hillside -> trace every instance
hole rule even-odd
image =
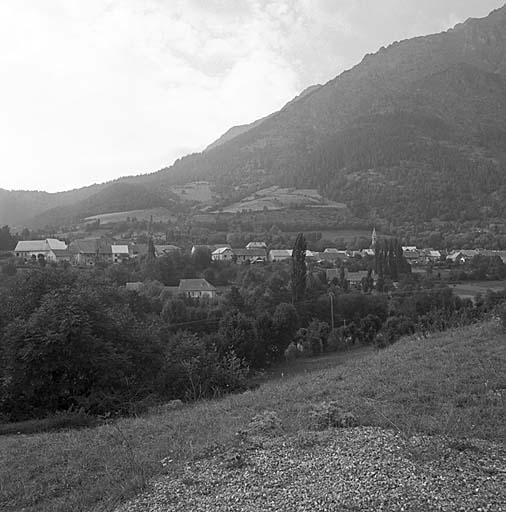
[[[483,19],[467,21],[444,33],[397,42],[373,55],[367,55],[361,63],[242,133],[203,154],[186,157],[169,168],[145,179],[164,184],[190,179],[216,180],[222,187],[276,185],[320,189],[331,199],[350,205],[356,214],[365,217],[378,216],[399,224],[405,218],[430,219],[434,217],[458,220],[464,205],[468,218],[504,216],[506,142],[506,6]]]
[[[261,123],[277,114],[276,112],[250,123],[233,127],[228,130],[218,139],[209,145],[204,151],[208,151],[228,142],[260,125]],[[317,84],[307,88],[298,95],[295,98],[285,105],[285,108],[321,87],[321,85]]]
[[[307,499],[325,499],[311,483],[317,478],[333,475],[328,482],[329,496],[356,507],[364,496],[375,496],[372,502],[361,502],[363,509],[378,510],[382,498],[392,499],[389,511],[400,505],[399,488],[410,491],[401,495],[413,499],[406,509],[426,510],[426,500],[445,500],[446,509],[476,510],[479,505],[504,503],[506,464],[506,411],[504,407],[506,352],[503,330],[496,324],[488,323],[433,335],[427,339],[407,338],[380,352],[335,354],[332,358],[313,359],[293,371],[286,365],[256,390],[173,409],[168,407],[141,417],[121,419],[96,428],[66,432],[0,437],[0,481],[0,509],[51,512],[74,510],[109,510],[146,486],[149,477],[159,477],[144,499],[120,510],[158,510],[162,505],[167,508],[218,503],[218,495],[228,488],[241,501],[257,496],[257,488],[263,487],[267,497],[277,500],[284,485],[299,500],[301,486],[307,485]],[[320,403],[334,400],[355,416],[360,428],[314,433],[311,413]],[[265,437],[238,436],[237,431],[249,431]],[[265,411],[275,411],[279,422],[270,420]],[[283,483],[284,475],[293,475],[292,483]],[[250,421],[260,413],[265,420]],[[280,488],[268,483],[281,482]]]
[[[165,198],[160,194],[143,186],[120,182],[116,182],[102,187],[96,192],[79,201],[49,209],[28,220],[29,225],[36,227],[70,225],[74,225],[83,219],[93,216],[114,212],[123,212],[127,210],[137,210],[174,205],[176,201]]]
[[[394,43],[372,55],[366,55],[359,64],[325,84],[308,89],[277,112],[247,125],[232,128],[203,152],[179,159],[170,167],[147,175],[123,178],[123,182],[141,186],[167,200],[172,187],[198,181],[209,181],[221,207],[237,202],[258,190],[273,186],[318,189],[326,198],[346,205],[355,217],[397,225],[434,219],[453,221],[505,218],[506,211],[506,5],[482,19],[471,19],[445,32]],[[0,222],[19,222],[27,217],[25,211],[26,198],[13,194],[8,207],[0,210]],[[28,208],[33,216],[51,207],[62,206],[62,198],[76,197],[77,191],[63,196],[38,196]],[[102,213],[108,206],[96,203],[93,210],[85,208],[90,215]],[[60,214],[54,210],[49,216],[56,222]],[[68,212],[64,210],[61,218],[69,218]]]

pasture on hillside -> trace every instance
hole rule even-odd
[[[280,419],[282,435],[295,436],[311,428],[311,411],[322,402],[337,401],[343,409],[352,413],[360,425],[392,429],[407,440],[419,433],[440,435],[454,446],[464,446],[467,438],[477,438],[506,443],[506,346],[503,328],[497,323],[490,322],[435,334],[427,338],[409,337],[379,352],[369,352],[358,358],[336,356],[334,365],[309,371],[302,365],[302,372],[287,377],[278,375],[257,389],[215,400],[188,404],[177,410],[158,409],[137,418],[121,418],[93,428],[38,434],[0,437],[0,510],[7,512],[22,510],[29,512],[61,512],[71,510],[109,510],[145,487],[151,477],[177,473],[182,465],[237,446],[237,432],[245,429],[257,414],[275,410]],[[170,465],[162,464],[162,460],[171,460]]]

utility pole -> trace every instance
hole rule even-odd
[[[333,331],[335,327],[334,322],[334,302],[335,296],[333,292],[329,292],[328,294],[330,298],[331,310],[331,327],[332,331]]]

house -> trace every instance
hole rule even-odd
[[[499,251],[493,251],[495,256],[496,256],[500,257],[504,264],[505,263],[506,265],[506,251],[502,250],[497,250]]]
[[[267,257],[267,254],[264,248],[254,248],[250,249],[246,248],[247,249],[232,249],[233,253],[237,259],[237,263],[243,263],[247,261],[252,262],[266,261]]]
[[[130,255],[129,245],[111,245],[111,247],[112,259],[113,263],[120,263],[125,260],[129,259]]]
[[[424,259],[421,253],[416,247],[417,246],[403,246],[402,249],[404,258],[410,263],[417,263]]]
[[[349,283],[351,287],[359,288],[361,285],[363,280],[368,277],[368,271],[359,271],[355,272],[346,272],[346,278]],[[373,274],[373,278],[374,284],[376,281],[375,276]]]
[[[112,256],[111,245],[105,241],[100,239],[80,239],[72,242],[69,247],[70,254],[72,263],[79,265],[92,266],[98,263],[108,263],[112,262]]]
[[[456,250],[447,255],[447,259],[455,263],[463,264],[469,261],[474,257],[480,253],[476,250]]]
[[[427,249],[425,252],[426,257],[428,260],[433,262],[440,261],[442,256],[440,251],[439,250]]]
[[[70,262],[71,258],[71,254],[69,250],[67,249],[51,249],[47,258],[49,261],[60,262]]]
[[[274,262],[276,262],[286,260],[291,258],[292,256],[292,252],[294,251],[287,249],[274,249],[276,250],[271,250],[269,253],[269,261]]]
[[[66,243],[57,239],[49,238],[44,240],[28,240],[18,242],[14,250],[14,253],[16,257],[24,259],[25,261],[43,259],[47,261],[52,261],[56,262],[70,259],[70,254],[68,253]]]
[[[360,288],[364,279],[368,277],[368,271],[349,272],[346,268],[344,272],[344,277],[348,282],[350,286],[356,288]],[[331,282],[335,279],[340,280],[341,276],[341,268],[333,268],[331,269],[326,269],[326,273],[327,281]],[[375,284],[377,280],[377,276],[373,273],[372,275],[374,284]]]
[[[306,259],[318,260],[320,255],[320,253],[315,251],[307,250],[306,249],[305,255]]]
[[[266,251],[267,253],[267,244],[264,242],[250,242],[246,245],[246,249],[263,249],[265,253]]]
[[[370,248],[366,249],[363,249],[360,253],[362,257],[374,257],[375,255],[375,250]]]
[[[216,288],[212,285],[205,279],[181,279],[179,285],[178,290],[179,294],[182,294],[194,298],[204,298],[204,297],[212,299],[216,297]]]
[[[14,250],[15,256],[21,258],[25,260],[46,258],[49,252],[49,248],[46,240],[28,240],[26,241],[19,241],[16,246]]]
[[[217,249],[219,248],[226,247],[230,249],[232,247],[228,244],[222,243],[224,244],[212,245],[201,245],[203,244],[197,245],[193,245],[191,251],[191,255],[193,256],[196,252],[201,250],[210,252],[211,253]]]
[[[324,251],[324,253],[338,254],[339,252],[340,251],[336,248],[325,248]]]
[[[213,261],[233,261],[235,254],[233,250],[229,247],[219,247],[212,252],[211,257]]]

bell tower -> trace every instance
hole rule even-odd
[[[376,231],[374,226],[372,233],[371,242],[371,248],[374,249],[376,245],[377,241],[377,236]]]

